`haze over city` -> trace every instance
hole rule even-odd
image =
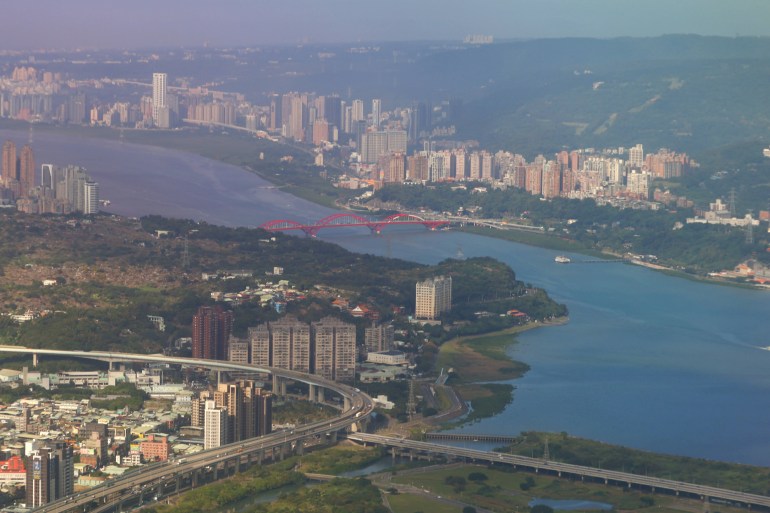
[[[762,0],[739,0],[727,2],[720,0],[537,0],[438,0],[371,2],[299,0],[265,1],[229,0],[221,3],[204,0],[137,1],[59,0],[9,0],[3,2],[4,19],[14,21],[6,24],[0,35],[0,47],[7,49],[72,48],[129,48],[166,46],[239,45],[352,42],[357,41],[455,40],[469,34],[490,34],[499,39],[570,37],[644,37],[676,33],[729,36],[762,36],[770,34],[770,3]]]
[[[555,513],[559,511],[770,513],[770,345],[766,321],[770,300],[770,0],[1,0],[0,52],[0,513],[283,513],[288,511],[350,513]]]

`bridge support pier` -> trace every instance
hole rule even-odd
[[[317,387],[317,402],[320,403],[324,403],[325,401],[325,388],[321,387]]]
[[[316,401],[316,387],[314,384],[310,384],[309,387],[309,392],[308,399],[311,403]]]
[[[351,409],[351,402],[349,398],[348,397],[344,397],[344,406],[343,411],[347,411]]]
[[[37,368],[39,362],[38,358],[39,358],[37,353],[33,353],[33,368]]]

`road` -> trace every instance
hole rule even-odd
[[[144,489],[163,491],[172,484],[176,486],[177,480],[199,471],[216,472],[216,467],[223,467],[226,474],[228,463],[233,464],[250,455],[256,455],[276,449],[283,450],[287,447],[293,447],[315,437],[323,437],[349,428],[352,424],[368,417],[373,409],[373,402],[369,396],[355,388],[312,375],[281,369],[220,361],[166,356],[96,351],[69,351],[27,348],[16,346],[0,346],[0,352],[89,358],[120,362],[156,362],[223,370],[268,373],[330,390],[342,396],[348,407],[336,418],[300,426],[293,430],[286,430],[205,451],[178,460],[147,465],[89,490],[56,501],[35,509],[35,512],[54,513],[81,512],[92,502],[98,503],[91,511],[106,511]]]
[[[455,447],[426,442],[361,433],[347,435],[349,440],[421,452],[428,454],[446,455],[476,461],[485,461],[491,463],[503,463],[556,474],[560,476],[565,475],[603,480],[607,483],[612,482],[647,487],[653,490],[665,490],[678,494],[687,494],[755,507],[770,508],[770,497],[708,486],[616,471],[595,468],[516,455]]]

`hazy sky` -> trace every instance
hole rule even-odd
[[[770,35],[770,0],[1,0],[3,23],[0,29],[0,49],[18,49],[94,47],[126,48],[157,46],[198,46],[207,41],[213,46],[309,42],[337,42],[434,39],[457,40],[468,34],[490,34],[498,38],[654,36],[675,33],[692,33],[708,35]]]

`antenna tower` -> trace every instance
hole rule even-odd
[[[748,245],[753,245],[754,241],[753,236],[753,227],[751,215],[753,210],[748,210],[747,222],[745,232],[745,243]]]
[[[409,382],[409,395],[407,405],[407,414],[410,421],[412,420],[416,412],[415,391],[415,387],[413,378]]]
[[[190,264],[189,251],[189,244],[188,237],[189,236],[185,235],[184,242],[181,265],[184,270],[187,270]]]
[[[730,215],[733,219],[736,215],[736,192],[735,188],[731,188],[729,195],[728,206],[730,213]]]

